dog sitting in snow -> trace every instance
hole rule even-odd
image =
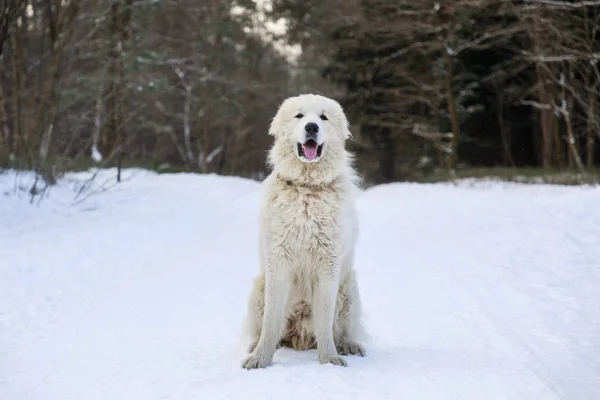
[[[289,98],[282,103],[271,124],[269,132],[276,139],[268,157],[274,171],[264,180],[260,218],[260,275],[255,279],[248,304],[247,329],[251,337],[250,354],[241,365],[247,369],[263,368],[271,364],[276,349],[282,346],[300,350],[317,349],[319,362],[345,366],[346,362],[340,355],[365,355],[365,349],[359,341],[363,332],[360,313],[360,301],[353,263],[357,226],[354,204],[357,177],[351,165],[351,157],[345,148],[345,141],[351,136],[345,114],[339,103],[323,96],[308,94]]]

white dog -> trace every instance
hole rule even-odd
[[[351,166],[351,158],[345,147],[345,140],[350,137],[347,120],[342,108],[336,101],[322,96],[310,94],[289,98],[282,103],[270,126],[269,133],[276,138],[268,159],[274,170],[263,183],[263,194],[260,225],[260,275],[255,281],[248,305],[248,332],[251,336],[250,354],[241,364],[246,369],[263,368],[270,364],[278,347],[284,346],[298,350],[317,349],[319,362],[345,366],[346,362],[340,355],[365,355],[365,350],[359,342],[363,331],[360,319],[360,300],[353,267],[354,247],[357,231],[354,203],[357,176]]]

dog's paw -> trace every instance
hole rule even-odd
[[[265,368],[271,364],[271,359],[253,354],[250,355],[250,356],[245,359],[242,363],[242,368],[249,369],[247,370],[254,369]]]
[[[330,354],[326,355],[319,355],[319,362],[322,364],[327,364],[329,363],[334,365],[343,366],[347,366],[346,362],[343,358],[336,354]]]
[[[356,355],[364,357],[366,354],[365,348],[361,344],[351,341],[346,342],[342,342],[336,346],[339,355]]]

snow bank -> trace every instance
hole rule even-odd
[[[157,175],[146,171],[126,170],[124,184],[75,198],[88,174],[70,174],[39,203],[31,205],[11,172],[0,175],[0,400],[187,399],[317,398],[322,399],[592,399],[600,390],[600,188],[488,183],[484,185],[393,184],[374,187],[361,194],[358,203],[361,226],[356,265],[371,337],[366,358],[348,357],[348,368],[317,364],[315,352],[278,351],[272,368],[248,372],[239,367],[245,348],[240,332],[251,281],[257,270],[257,223],[259,183],[239,178],[187,174]],[[95,181],[97,190],[112,181],[115,171],[103,171]]]

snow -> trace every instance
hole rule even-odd
[[[94,144],[92,147],[91,152],[91,158],[97,163],[101,162],[103,159],[103,157],[97,146],[97,145]]]
[[[239,367],[247,346],[240,332],[251,282],[257,271],[259,183],[241,178],[186,174],[159,175],[137,170],[126,170],[124,183],[99,191],[114,175],[114,171],[102,171],[95,181],[97,192],[87,192],[73,200],[86,174],[71,174],[50,190],[45,198],[32,204],[18,187],[28,188],[26,175],[0,174],[0,400],[271,399],[594,399],[600,389],[600,188],[533,185],[513,183],[468,181],[458,184],[392,184],[373,187],[360,194],[358,201],[361,229],[356,265],[370,337],[365,358],[347,357],[348,368],[318,364],[315,352],[277,351],[273,367],[248,372]]]

